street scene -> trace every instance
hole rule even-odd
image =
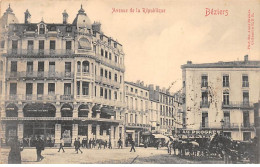
[[[228,2],[224,0],[214,3],[197,0],[198,5],[191,5],[189,0],[178,1],[154,0],[150,2],[134,0],[118,1],[89,0],[61,1],[48,0],[44,1],[26,0],[22,1],[3,0],[0,7],[0,142],[0,164],[175,164],[258,164],[260,155],[259,143],[260,139],[260,78],[259,39],[255,38],[260,31],[259,22],[260,6],[257,0],[247,3],[242,0]]]

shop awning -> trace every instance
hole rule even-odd
[[[115,114],[114,110],[106,107],[102,107],[104,108],[101,108],[101,113],[108,114],[106,115],[114,116]]]
[[[154,137],[160,139],[160,138],[163,139],[170,139],[168,137],[161,134],[153,134]]]
[[[89,111],[88,105],[84,104],[83,104],[79,106],[78,110],[81,111]]]

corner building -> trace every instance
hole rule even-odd
[[[214,63],[194,64],[190,61],[183,65],[182,64],[183,87],[183,92],[185,95],[185,102],[183,106],[184,115],[183,116],[185,125],[184,128],[188,130],[205,130],[222,132],[223,130],[224,135],[231,137],[234,140],[242,140],[246,141],[255,137],[254,112],[254,105],[252,104],[259,102],[260,80],[260,61],[249,61],[247,54],[243,61],[221,62]]]
[[[73,144],[75,138],[96,139],[111,140],[114,147],[120,137],[124,142],[124,131],[123,120],[121,120],[124,110],[124,73],[125,69],[124,64],[124,56],[122,45],[110,37],[107,37],[101,30],[101,24],[98,22],[91,23],[84,9],[81,7],[72,24],[68,22],[68,14],[65,10],[61,16],[62,23],[45,23],[43,19],[37,23],[30,23],[31,16],[28,10],[24,11],[25,19],[24,23],[19,23],[10,5],[0,20],[1,24],[1,83],[1,143],[5,144],[8,139],[17,135],[19,139],[24,141],[27,146],[34,146],[35,137],[39,135],[43,137],[47,146],[55,146],[59,141],[61,136],[64,138],[65,144],[69,146]]]

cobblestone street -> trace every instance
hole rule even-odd
[[[130,148],[118,149],[111,149],[113,150],[105,149],[100,150],[96,149],[82,149],[83,153],[76,154],[73,148],[65,148],[65,153],[57,152],[58,149],[50,148],[45,149],[42,154],[45,158],[40,162],[36,162],[36,149],[32,148],[26,148],[21,152],[22,160],[22,164],[95,164],[93,163],[100,164],[120,164],[118,163],[129,164],[133,163],[136,164],[169,164],[173,163],[182,164],[205,163],[223,163],[220,161],[194,161],[180,158],[176,156],[167,154],[167,151],[164,147],[158,150],[154,148],[136,148],[136,152],[129,152]],[[1,148],[1,162],[6,164],[8,159],[9,149],[7,148]]]

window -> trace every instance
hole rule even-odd
[[[71,83],[64,83],[64,95],[71,95]]]
[[[111,72],[109,70],[109,79],[111,79]]]
[[[243,75],[242,78],[242,87],[249,87],[249,84],[248,75]]]
[[[89,83],[87,82],[82,82],[82,95],[89,95]]]
[[[49,62],[49,73],[54,73],[55,71],[55,62]]]
[[[45,34],[45,27],[42,23],[41,25],[40,23],[39,34]]]
[[[108,58],[108,53],[109,52],[105,51],[105,58]]]
[[[48,83],[48,94],[50,94],[54,95],[55,93],[55,83]]]
[[[105,89],[104,94],[104,98],[107,99],[108,98],[108,94],[107,89]]]
[[[202,113],[202,127],[204,128],[208,128],[208,113]]]
[[[16,53],[15,54],[17,53],[18,45],[18,40],[12,40],[12,53]]]
[[[0,81],[0,95],[2,95],[2,81]]]
[[[208,76],[203,75],[201,78],[201,87],[207,87],[208,85]]]
[[[112,60],[112,56],[110,52],[109,55],[109,60]]]
[[[145,94],[146,98],[148,95],[147,91]]]
[[[243,127],[249,127],[250,125],[249,112],[250,111],[243,111]]]
[[[115,61],[117,64],[118,60],[118,56],[115,55]]]
[[[100,97],[103,97],[103,89],[104,88],[100,87]]]
[[[117,91],[114,91],[114,97],[116,101],[117,99]]]
[[[139,90],[135,89],[135,93],[138,93],[138,91]]]
[[[131,86],[131,92],[133,92],[133,88]]]
[[[143,91],[141,91],[141,96],[143,96]]]
[[[249,92],[248,91],[244,91],[243,94],[243,105],[249,105]]]
[[[34,46],[33,40],[28,40],[28,43],[27,50],[33,50]]]
[[[81,71],[81,62],[79,60],[77,63],[77,72],[80,73]]]
[[[50,50],[55,50],[55,43],[56,41],[55,40],[51,40],[50,43]]]
[[[229,87],[229,76],[228,75],[224,75],[223,78],[223,87]]]
[[[16,95],[17,93],[17,83],[10,83],[10,95]]]
[[[83,71],[84,72],[89,72],[89,62],[87,61],[83,61],[82,65]]]
[[[108,73],[106,69],[105,71],[105,78],[109,77],[108,76]]]
[[[112,94],[110,88],[109,90],[109,97],[110,101],[111,99]]]
[[[43,54],[44,52],[44,40],[39,40],[39,54]]]
[[[103,68],[101,68],[100,71],[100,76],[104,77],[103,76]]]
[[[223,104],[225,105],[229,105],[229,92],[224,92],[223,95]]]
[[[11,72],[17,72],[17,61],[11,61]]]
[[[66,27],[66,32],[72,32],[72,28],[73,27],[70,26]]]
[[[71,73],[71,62],[65,62],[65,73]]]
[[[44,93],[44,83],[37,83],[37,95],[43,95]]]
[[[26,83],[26,95],[32,95],[33,91],[33,83]]]
[[[133,123],[133,114],[131,114],[130,117],[130,123]]]
[[[66,41],[66,50],[71,50],[72,42],[70,41]]]
[[[230,112],[228,111],[224,111],[224,126],[226,127],[230,127]]]
[[[122,76],[120,74],[120,83],[122,83]]]
[[[102,48],[101,50],[101,56],[105,55],[104,54],[104,50]]]
[[[117,83],[117,74],[115,74],[115,77],[114,79]]]
[[[208,92],[202,92],[202,105],[207,105],[208,103]]]
[[[125,121],[127,125],[128,123],[128,113],[126,113],[125,116]]]
[[[77,95],[80,95],[80,81],[77,81]]]
[[[251,132],[243,132],[243,141],[249,141],[251,138]]]

